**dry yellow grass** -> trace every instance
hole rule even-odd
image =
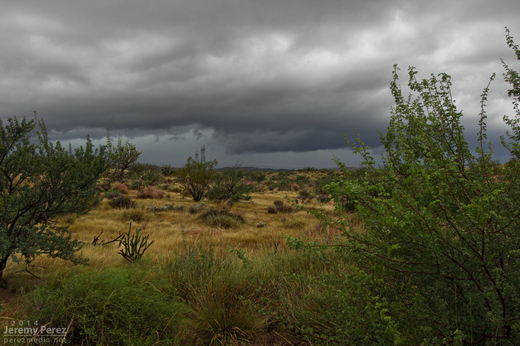
[[[185,244],[211,243],[216,253],[224,254],[231,248],[241,248],[249,254],[259,254],[276,249],[284,249],[284,236],[307,236],[324,240],[331,239],[330,232],[319,229],[316,218],[304,211],[297,211],[290,213],[268,214],[267,209],[276,200],[282,200],[288,205],[288,200],[298,199],[298,192],[276,191],[251,194],[251,200],[234,203],[231,208],[220,202],[204,201],[208,208],[226,209],[245,218],[245,223],[235,228],[218,228],[209,226],[197,218],[201,214],[192,214],[187,210],[191,205],[198,204],[189,198],[182,197],[179,193],[169,192],[164,199],[135,199],[137,205],[134,209],[115,209],[110,206],[107,200],[103,200],[98,207],[87,214],[77,217],[64,217],[60,222],[69,226],[70,231],[74,232],[73,237],[85,244],[78,254],[89,259],[89,265],[96,268],[105,268],[126,265],[126,261],[118,252],[118,241],[106,245],[92,245],[94,238],[99,236],[98,243],[114,240],[120,233],[128,231],[131,213],[137,211],[141,219],[132,221],[132,229],[141,228],[141,235],[149,235],[149,240],[154,240],[154,244],[146,251],[145,258],[153,263],[166,263],[184,249]],[[52,280],[74,267],[70,262],[41,256],[34,260],[30,269],[32,273],[47,280]],[[4,273],[7,278],[14,274],[25,270],[25,264],[10,261]],[[174,210],[155,212],[145,210],[150,206],[164,206],[167,202],[175,206],[184,205],[184,210]],[[322,206],[326,210],[332,212],[334,207],[329,203]],[[306,207],[317,208],[319,203],[312,201]],[[128,196],[135,198],[136,190],[131,190]],[[260,222],[265,223],[264,227],[256,227]]]

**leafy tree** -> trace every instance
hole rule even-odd
[[[372,292],[367,301],[376,302],[387,336],[391,334],[393,342],[417,344],[426,342],[440,344],[459,342],[470,344],[517,344],[520,339],[520,166],[516,159],[498,174],[492,157],[491,144],[487,142],[485,103],[487,99],[489,83],[482,95],[477,149],[472,151],[463,134],[462,113],[458,111],[452,98],[450,76],[443,74],[420,80],[413,66],[408,70],[410,95],[405,97],[399,84],[398,68],[395,66],[391,88],[395,101],[387,131],[381,138],[385,150],[382,167],[378,168],[368,149],[359,141],[354,150],[364,158],[366,179],[356,179],[344,164],[337,162],[347,177],[329,185],[328,190],[335,198],[340,219],[328,219],[329,223],[343,230],[345,241],[339,245],[353,265],[364,272]],[[508,146],[514,159],[518,158],[520,114],[518,110],[518,74],[506,66],[506,81],[514,85],[509,94],[514,97],[515,117],[505,119],[512,129]],[[354,200],[356,216],[364,221],[364,231],[350,229],[351,216],[342,212],[344,195]],[[508,33],[508,42],[520,60],[520,55]],[[363,321],[367,326],[375,321]],[[363,336],[370,340],[373,334]]]
[[[194,201],[200,201],[204,196],[211,182],[215,175],[215,167],[218,163],[217,160],[206,162],[197,162],[190,156],[187,160],[186,165],[178,170],[178,180],[182,187],[185,193],[191,195]]]
[[[137,150],[136,146],[134,144],[130,143],[128,139],[124,144],[122,138],[118,136],[117,145],[113,146],[110,139],[110,137],[107,133],[108,142],[108,146],[113,169],[114,169],[109,176],[110,181],[121,181],[124,177],[125,171],[135,165],[139,157],[142,152]]]
[[[110,165],[106,146],[95,149],[88,136],[85,146],[74,150],[70,148],[66,149],[59,142],[53,143],[49,141],[43,120],[35,119],[27,121],[24,116],[21,120],[15,117],[8,119],[6,126],[0,121],[0,280],[5,284],[2,275],[9,258],[19,262],[22,258],[29,262],[39,255],[44,254],[78,263],[85,263],[85,259],[74,256],[79,247],[78,241],[71,239],[71,234],[66,227],[58,227],[54,221],[57,216],[72,213],[85,213],[98,202],[95,186],[97,181]],[[38,126],[37,136],[36,140],[33,133]]]
[[[227,200],[238,201],[246,196],[252,190],[252,186],[244,183],[245,172],[241,168],[241,164],[237,162],[234,166],[221,172],[216,174],[213,185],[208,189],[208,198],[216,200]]]

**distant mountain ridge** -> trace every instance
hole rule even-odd
[[[305,171],[324,170],[328,170],[335,171],[340,170],[337,168],[321,168],[323,169],[308,167],[310,168],[296,169],[291,169],[283,168],[279,169],[267,168],[262,168],[247,166],[249,167],[240,167],[240,169],[245,171],[248,172],[269,172],[292,171]],[[219,172],[227,170],[234,168],[230,166],[230,167],[215,168],[217,169],[215,170]],[[346,167],[350,170],[358,170],[362,168],[356,167]],[[155,168],[160,170],[162,166],[154,165],[149,165]],[[176,170],[183,167],[174,167],[175,171]]]

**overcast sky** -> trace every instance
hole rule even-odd
[[[32,116],[34,109],[45,121],[51,138],[75,144],[83,142],[86,134],[101,141],[108,127],[113,137],[129,138],[142,152],[140,162],[180,167],[205,144],[206,160],[217,159],[222,167],[240,161],[245,166],[280,168],[334,167],[333,155],[351,166],[357,166],[361,159],[353,156],[344,141],[344,134],[351,136],[356,129],[365,143],[378,151],[379,131],[387,128],[393,101],[389,89],[393,63],[402,67],[402,85],[407,84],[406,68],[413,64],[425,79],[432,73],[446,72],[451,75],[458,107],[463,110],[468,137],[475,137],[480,95],[492,73],[497,73],[488,104],[488,128],[499,159],[507,159],[497,140],[507,129],[501,120],[504,114],[513,115],[500,58],[518,70],[519,65],[505,41],[506,25],[520,45],[520,0],[514,0],[376,0],[163,0],[15,1],[0,0],[0,117],[4,120],[12,116]]]

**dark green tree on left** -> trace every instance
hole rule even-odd
[[[100,201],[94,185],[111,164],[106,145],[96,149],[87,135],[85,146],[75,149],[63,147],[59,141],[54,143],[49,140],[43,120],[36,118],[36,112],[33,120],[20,119],[16,117],[9,118],[5,125],[0,119],[0,285],[7,285],[2,275],[9,259],[19,262],[23,260],[29,263],[37,256],[44,254],[53,258],[60,258],[78,264],[88,260],[76,255],[80,245],[77,240],[73,240],[67,227],[58,226],[56,219],[59,215],[85,213]]]

